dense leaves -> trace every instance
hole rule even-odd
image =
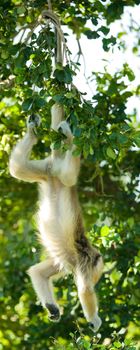
[[[140,235],[140,196],[139,176],[140,170],[140,131],[135,109],[131,116],[126,109],[127,103],[133,95],[139,96],[140,86],[132,89],[131,83],[135,81],[135,74],[126,62],[121,69],[112,75],[106,68],[103,72],[92,73],[90,80],[96,82],[96,92],[90,102],[74,85],[73,80],[79,69],[79,63],[71,61],[69,49],[67,49],[68,60],[63,68],[60,64],[53,68],[56,40],[52,26],[46,26],[39,18],[41,12],[46,6],[46,0],[31,1],[11,0],[4,0],[0,6],[1,17],[0,40],[0,74],[1,78],[0,87],[1,98],[0,107],[0,190],[1,194],[0,201],[1,214],[0,221],[0,244],[1,248],[0,263],[1,282],[0,291],[0,349],[15,350],[20,348],[24,350],[99,349],[115,349],[134,350],[139,347],[140,339],[139,329],[140,325]],[[55,293],[64,312],[60,324],[51,324],[48,320],[46,312],[38,303],[25,270],[45,256],[36,237],[36,229],[33,216],[37,206],[37,185],[19,182],[11,178],[8,171],[8,161],[11,150],[16,142],[21,138],[26,127],[26,117],[33,112],[39,112],[42,117],[42,128],[38,131],[39,143],[34,147],[33,157],[38,158],[47,156],[52,141],[55,148],[61,148],[64,152],[63,137],[57,133],[49,130],[50,124],[50,109],[55,100],[63,105],[73,131],[76,148],[74,155],[81,154],[82,162],[78,188],[85,221],[85,227],[90,240],[99,247],[104,256],[105,264],[105,272],[97,289],[100,302],[100,314],[103,322],[99,335],[93,335],[84,318],[77,297],[76,289],[71,275],[55,282]],[[119,44],[124,50],[125,46],[120,44],[124,32],[118,34],[118,39],[111,35],[109,25],[117,19],[121,19],[125,6],[139,6],[140,0],[118,1],[89,1],[52,1],[53,9],[60,14],[63,25],[70,27],[79,41],[82,33],[88,39],[97,41],[100,37],[104,51],[109,51]],[[130,30],[136,33],[136,42],[133,49],[133,54],[139,53],[139,25],[132,22]]]

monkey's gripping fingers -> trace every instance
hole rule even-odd
[[[71,141],[73,138],[73,136],[70,128],[67,122],[66,121],[62,121],[58,126],[58,131],[67,137],[67,139]]]
[[[27,127],[28,131],[35,134],[36,136],[37,134],[36,128],[39,126],[40,126],[41,120],[40,116],[36,114],[29,116],[27,120]]]
[[[97,315],[99,314],[96,314],[93,319],[93,321],[89,323],[90,327],[92,328],[94,332],[97,332],[99,329],[102,323],[102,322],[99,316]]]

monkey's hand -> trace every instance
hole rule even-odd
[[[39,115],[35,114],[30,116],[29,116],[27,120],[27,131],[29,136],[32,140],[33,144],[36,144],[37,142],[37,128],[40,124],[41,123],[41,119]]]
[[[93,321],[89,323],[90,327],[95,331],[93,332],[97,332],[99,329],[102,323],[102,322],[99,316],[97,315],[99,314],[96,314],[93,319]]]
[[[66,136],[68,141],[72,141],[73,137],[71,130],[68,123],[66,121],[62,121],[58,126],[58,131],[61,133]]]
[[[36,129],[39,125],[40,127],[41,120],[40,116],[36,114],[29,116],[27,120],[27,128],[29,133],[34,135],[37,136],[37,131]]]

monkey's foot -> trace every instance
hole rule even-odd
[[[60,320],[60,312],[58,308],[53,304],[46,303],[46,307],[49,312],[49,317],[50,321],[57,322]]]
[[[94,317],[92,322],[89,322],[90,327],[92,328],[94,332],[97,332],[99,329],[102,323],[102,322],[99,316],[98,315],[97,313]]]

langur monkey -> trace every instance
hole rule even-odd
[[[76,189],[76,185],[80,167],[80,157],[73,156],[74,146],[72,133],[68,123],[63,120],[63,107],[56,103],[52,106],[51,114],[52,118],[51,123],[51,128],[66,135],[64,140],[68,145],[68,149],[65,153],[60,150],[56,150],[51,147],[51,155],[43,160],[30,160],[30,156],[33,146],[37,143],[36,128],[40,123],[40,117],[37,115],[30,116],[27,121],[27,131],[24,137],[19,142],[13,150],[11,155],[9,164],[10,172],[12,176],[21,180],[29,182],[37,182],[39,185],[39,207],[37,219],[41,242],[48,252],[46,260],[39,263],[29,268],[28,273],[30,277],[36,293],[43,307],[47,308],[50,320],[53,321],[59,321],[60,317],[60,311],[53,294],[52,283],[52,277],[61,271],[66,272],[72,272],[77,286],[78,294],[83,310],[85,316],[88,322],[94,327],[94,331],[98,330],[101,324],[101,320],[98,314],[98,303],[94,288],[101,276],[103,271],[103,262],[101,254],[96,248],[91,246],[85,235],[84,230],[81,212]]]

